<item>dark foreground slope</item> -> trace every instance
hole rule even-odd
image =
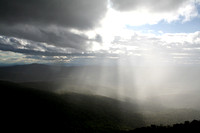
[[[63,95],[58,95],[53,93],[27,88],[11,82],[0,81],[0,85],[1,109],[0,120],[2,124],[0,130],[6,129],[4,131],[11,132],[58,132],[56,133],[63,132],[116,132],[127,129],[133,129],[137,127],[145,126],[141,116],[139,114],[132,112],[136,108],[130,109],[123,109],[127,106],[131,106],[127,103],[124,103],[119,101],[108,98],[89,96],[71,93]]]
[[[152,115],[148,113],[144,114],[144,111],[148,111],[149,108],[142,108],[135,104],[121,101],[101,96],[87,95],[74,93],[58,94],[53,93],[36,88],[26,87],[22,86],[25,84],[0,81],[0,102],[1,107],[0,120],[1,124],[0,129],[4,132],[52,132],[56,133],[77,132],[118,132],[122,132],[159,131],[174,131],[178,130],[181,131],[186,129],[190,131],[197,127],[198,127],[198,131],[200,126],[198,121],[194,121],[190,123],[186,122],[187,125],[179,124],[170,127],[168,126],[154,126],[144,127],[151,124],[157,125],[162,124],[166,125],[164,121],[169,121],[169,124],[176,123],[179,123],[173,120],[176,119],[181,122],[184,122],[186,120],[191,120],[186,116],[189,116],[194,119],[199,118],[198,111],[189,111],[183,112],[179,110],[163,110],[168,113],[158,115],[161,110],[156,111],[152,111],[156,115]],[[196,124],[197,126],[191,126]],[[136,128],[140,129],[132,130]]]
[[[46,93],[35,90],[28,89],[20,86],[16,84],[8,82],[0,82],[1,87],[1,94],[0,92],[1,98],[1,123],[3,123],[2,127],[8,132],[14,131],[15,132],[38,132],[42,131],[49,132],[49,131],[56,132],[61,132],[65,130],[65,126],[67,125],[68,130],[72,130],[73,129],[69,129],[70,125],[70,123],[64,119],[66,118],[64,102],[55,95],[54,94]]]

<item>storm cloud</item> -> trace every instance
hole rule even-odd
[[[1,0],[0,3],[0,13],[1,23],[12,24],[25,24],[42,24],[46,25],[50,24],[61,25],[67,27],[71,27],[79,29],[86,29],[94,27],[103,16],[106,11],[106,7],[107,1],[105,0],[83,0],[50,0],[52,1],[46,0],[28,0],[30,1],[24,0]]]
[[[70,29],[75,29],[79,31],[84,31],[92,29],[98,26],[99,22],[105,14],[106,10],[107,0],[100,0],[102,1],[94,0],[72,0],[74,1],[68,0],[50,0],[52,1],[44,0],[0,0],[0,35],[15,37],[23,39],[26,39],[38,42],[42,42],[56,46],[63,47],[75,48],[75,49],[84,51],[91,47],[92,42],[97,40],[89,40],[87,36],[83,34],[79,34],[71,32]]]
[[[38,42],[44,42],[53,45],[61,47],[65,47],[74,48],[80,50],[86,50],[89,46],[85,43],[88,41],[96,41],[94,40],[89,40],[87,36],[83,34],[78,34],[74,33],[63,27],[53,26],[42,26],[24,25],[16,25],[10,26],[4,25],[0,25],[1,32],[2,34],[7,36],[21,38],[31,40]]]

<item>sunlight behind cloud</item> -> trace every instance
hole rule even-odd
[[[95,45],[97,46],[92,48],[97,52],[100,50],[104,50],[110,53],[129,55],[137,55],[144,56],[149,59],[160,57],[158,58],[162,60],[167,59],[166,62],[174,59],[167,58],[169,54],[170,47],[174,49],[176,45],[182,45],[193,44],[193,40],[198,40],[193,38],[190,36],[194,36],[192,32],[191,34],[182,33],[176,34],[178,33],[170,34],[162,32],[160,31],[162,30],[156,31],[160,34],[156,34],[152,31],[147,31],[139,30],[135,31],[127,26],[135,26],[135,27],[143,25],[148,24],[152,25],[157,24],[161,21],[164,21],[169,24],[178,21],[184,23],[193,19],[193,18],[198,16],[198,12],[195,1],[191,0],[185,1],[176,8],[168,12],[165,11],[163,12],[150,11],[150,7],[137,8],[133,10],[123,11],[118,10],[113,8],[112,1],[109,1],[109,4],[107,8],[107,12],[104,19],[102,19],[101,23],[101,27],[96,28],[96,29],[90,33],[97,33],[102,36],[102,41],[101,45]],[[148,63],[152,64],[151,61]],[[157,60],[156,58],[152,60]]]

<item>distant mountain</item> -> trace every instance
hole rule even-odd
[[[56,66],[52,66],[40,64],[31,64],[27,65],[20,65],[5,67],[0,67],[0,79],[3,80],[18,82],[22,82],[39,81],[48,81],[55,80],[68,73],[68,69],[63,70],[63,67]]]
[[[96,78],[94,79],[99,78],[99,76],[101,73],[102,69],[103,69],[110,73],[116,73],[116,72],[113,67],[108,67],[102,68],[98,66],[63,66],[53,65],[35,64],[30,64],[26,65],[20,65],[12,66],[0,67],[0,80],[4,80],[16,82],[25,82],[44,81],[53,81],[72,80],[83,80],[83,79],[88,77],[91,79]],[[84,72],[84,76],[83,74]]]
[[[25,86],[30,87],[34,87],[39,88],[45,90],[49,90],[63,92],[70,91],[82,93],[87,93],[94,94],[97,92],[102,94],[103,95],[107,95],[115,97],[117,92],[113,90],[117,85],[118,80],[116,68],[112,67],[108,67],[102,68],[98,66],[62,66],[50,65],[34,64],[30,64],[28,65],[21,65],[6,67],[0,67],[0,80],[20,83],[24,83]],[[105,82],[101,84],[102,75],[103,77]]]

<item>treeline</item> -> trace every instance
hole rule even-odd
[[[159,125],[161,126],[156,125],[152,125],[147,127],[138,128],[134,130],[130,131],[128,131],[128,133],[143,132],[147,131],[149,132],[153,131],[151,132],[172,132],[176,131],[181,132],[179,131],[183,132],[200,131],[200,120],[193,120],[192,122],[186,121],[183,123],[178,124],[174,124],[171,126],[167,126]]]

